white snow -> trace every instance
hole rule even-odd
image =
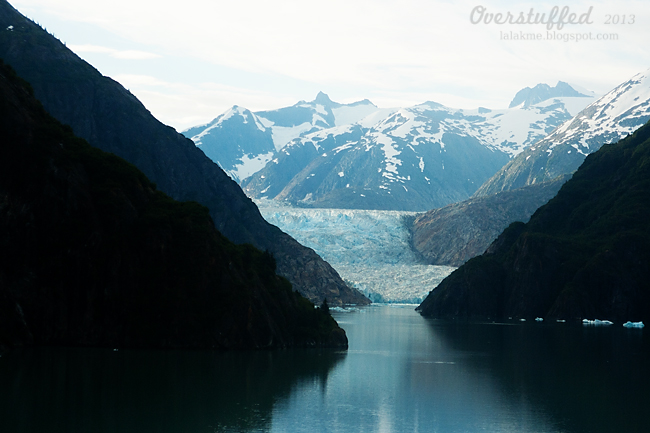
[[[335,119],[335,125],[340,126],[352,124],[359,122],[363,119],[376,113],[382,110],[371,104],[361,104],[353,106],[343,106],[331,109]]]
[[[365,117],[357,122],[360,125],[365,128],[372,128],[377,124],[383,121],[394,113],[399,109],[397,108],[388,108],[384,109],[379,109],[373,113],[370,114]]]
[[[314,107],[314,108],[316,111],[317,112],[324,115],[327,115],[327,111],[326,111],[324,106],[319,104],[316,104]]]
[[[385,170],[396,175],[398,174],[397,167],[402,164],[402,161],[396,157],[401,153],[394,144],[394,141],[387,135],[380,132],[373,132],[368,135],[372,140],[382,146],[381,148],[385,156]]]
[[[234,169],[227,171],[231,178],[237,182],[240,182],[256,173],[265,167],[267,163],[271,160],[274,154],[272,151],[268,153],[254,156],[250,155],[244,155],[241,159],[241,164],[235,165]]]
[[[299,137],[303,134],[308,131],[314,126],[309,122],[305,122],[299,125],[291,127],[273,126],[271,127],[272,133],[272,137],[275,147],[277,151],[281,150],[284,147],[292,140]]]

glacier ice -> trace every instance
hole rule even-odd
[[[315,250],[320,256],[331,264],[349,285],[358,289],[374,302],[385,303],[407,303],[418,304],[448,275],[456,268],[451,267],[427,265],[421,264],[409,245],[409,235],[404,223],[404,218],[416,214],[412,212],[339,209],[319,209],[297,208],[279,201],[264,199],[255,201],[266,220],[291,235],[302,244]]]

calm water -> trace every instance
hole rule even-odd
[[[233,353],[67,349],[41,348],[8,352],[0,356],[0,431],[6,432],[402,432],[650,432],[650,346],[647,330],[549,323],[477,324],[457,324],[424,320],[411,307],[373,306],[354,312],[334,313],[349,335],[350,347],[347,352],[299,350]]]

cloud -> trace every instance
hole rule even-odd
[[[551,2],[491,0],[483,3],[472,0],[404,0],[398,3],[387,0],[300,0],[228,2],[210,2],[203,0],[184,0],[182,7],[172,0],[159,0],[154,6],[149,0],[14,0],[12,4],[45,10],[67,22],[94,26],[145,51],[118,50],[94,45],[69,45],[76,51],[103,53],[107,60],[116,59],[115,68],[102,65],[102,69],[114,75],[127,72],[148,75],[150,84],[132,84],[133,92],[147,91],[152,103],[146,103],[154,113],[159,113],[154,101],[166,104],[163,96],[153,97],[154,90],[158,94],[173,92],[174,97],[180,97],[182,90],[172,83],[153,87],[153,77],[189,83],[193,71],[202,70],[201,80],[233,84],[239,90],[210,93],[212,101],[205,109],[252,103],[262,109],[282,107],[266,103],[288,99],[290,104],[313,96],[297,92],[319,88],[325,91],[339,90],[342,103],[354,97],[371,99],[380,106],[406,105],[431,99],[449,106],[471,108],[480,105],[490,108],[504,108],[519,89],[543,82],[553,85],[559,80],[573,82],[602,94],[650,65],[650,47],[642,42],[650,39],[650,26],[643,25],[650,17],[650,10],[642,0],[567,0],[564,4],[579,14],[593,6],[592,25],[565,29],[564,33],[582,31],[617,33],[618,40],[570,42],[561,41],[503,40],[502,31],[546,31],[543,25],[519,25],[471,24],[470,11],[481,3],[494,13],[537,11],[546,13],[555,5]],[[128,69],[131,65],[118,59],[156,59],[161,52],[170,65],[163,74],[159,64],[149,63]],[[183,97],[206,101],[198,83],[192,82]],[[628,25],[605,25],[606,16],[613,14],[626,15]],[[257,103],[245,95],[247,86],[252,95],[265,103]],[[179,106],[179,117],[194,107]],[[283,84],[282,95],[273,85],[278,82]],[[628,24],[632,15],[636,17],[634,24]],[[204,78],[214,70],[213,78]]]
[[[275,93],[208,82],[192,84],[165,81],[149,75],[127,74],[123,74],[112,77],[134,94],[148,108],[155,107],[154,115],[162,122],[176,128],[180,131],[196,125],[206,123],[227,110],[232,106],[236,104],[254,111],[293,105],[297,102],[294,98]]]
[[[98,53],[107,54],[116,59],[139,60],[145,60],[157,58],[161,58],[163,56],[153,53],[135,50],[119,50],[107,47],[88,44],[78,45],[71,44],[67,47],[76,53]]]

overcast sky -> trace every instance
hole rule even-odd
[[[20,12],[42,25],[105,75],[114,78],[136,95],[158,119],[180,130],[207,122],[235,104],[257,111],[292,105],[300,100],[313,100],[319,90],[328,94],[334,101],[346,103],[368,98],[379,107],[408,106],[430,100],[455,108],[505,108],[518,90],[541,83],[555,85],[559,79],[602,94],[650,66],[650,1],[566,1],[562,3],[497,1],[385,0],[266,0],[182,0],[9,0]],[[484,23],[493,14],[523,16],[528,22],[540,13],[548,20],[555,5],[584,22],[558,28],[558,16],[550,23]],[[594,40],[575,41],[588,36]]]

